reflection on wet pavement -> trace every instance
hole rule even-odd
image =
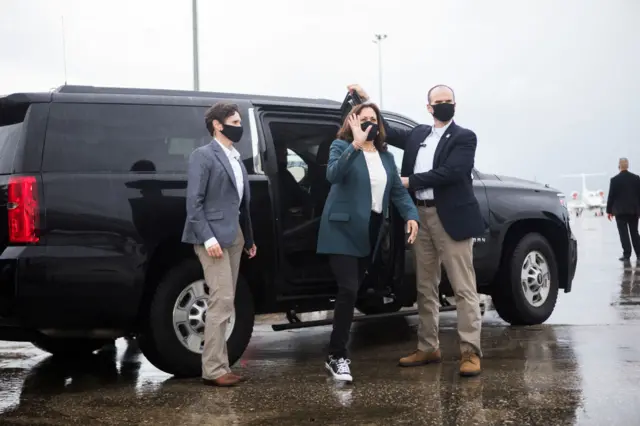
[[[416,348],[416,318],[400,318],[354,324],[352,338],[352,369],[356,381],[351,385],[336,385],[323,371],[323,352],[329,337],[330,327],[273,332],[267,323],[258,324],[251,344],[236,369],[250,379],[239,388],[213,389],[202,387],[198,380],[177,380],[155,369],[142,357],[134,341],[118,340],[116,348],[107,348],[84,360],[73,362],[55,359],[25,343],[0,343],[0,424],[95,425],[232,425],[403,425],[636,425],[640,408],[640,322],[640,270],[634,261],[625,265],[617,261],[620,249],[615,226],[602,218],[581,218],[573,224],[580,246],[579,265],[572,293],[560,294],[556,310],[546,325],[531,327],[509,327],[491,310],[484,317],[482,340],[485,353],[482,375],[468,380],[458,377],[458,347],[454,313],[444,313],[441,320],[441,341],[444,359],[441,365],[404,369],[396,367],[397,359]]]

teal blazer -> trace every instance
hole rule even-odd
[[[332,142],[326,175],[327,179],[332,185],[324,207],[321,219],[317,247],[317,254],[339,254],[364,257],[370,255],[369,224],[372,201],[370,179],[367,165],[362,151],[356,149],[348,142],[339,139]],[[419,222],[418,211],[408,192],[403,186],[392,153],[388,152],[379,152],[387,175],[387,181],[383,201],[383,214],[387,211],[390,199],[397,208],[404,221],[413,220]]]

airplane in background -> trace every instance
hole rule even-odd
[[[588,174],[584,173],[560,176],[565,178],[574,177],[578,177],[582,178],[582,192],[574,191],[571,194],[571,198],[567,203],[567,209],[578,217],[582,214],[584,210],[595,211],[595,216],[604,216],[606,205],[605,192],[602,190],[593,191],[588,189],[586,185],[586,177],[591,176],[606,176],[606,173],[592,173]]]

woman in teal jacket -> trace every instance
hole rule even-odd
[[[338,139],[332,142],[327,170],[327,179],[332,185],[324,207],[319,230],[317,253],[330,255],[330,265],[338,284],[338,294],[335,302],[333,326],[328,355],[325,366],[337,380],[352,381],[347,352],[347,347],[356,299],[364,270],[367,266],[380,232],[384,214],[391,200],[407,223],[410,244],[415,240],[418,229],[418,212],[408,192],[402,185],[393,156],[387,149],[380,111],[376,105],[368,103],[356,106],[338,133]]]

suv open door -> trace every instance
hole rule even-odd
[[[364,102],[360,97],[357,92],[353,91],[353,92],[349,91],[345,97],[341,106],[341,119],[343,123],[344,121],[354,106],[355,106]]]

